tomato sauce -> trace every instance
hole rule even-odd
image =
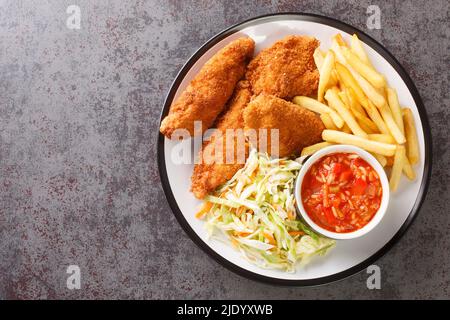
[[[325,229],[333,232],[344,233],[352,232],[362,228],[371,220],[380,207],[383,192],[380,179],[376,171],[363,159],[359,155],[352,153],[334,153],[323,157],[311,166],[304,177],[301,190],[303,206],[310,218],[318,225]]]

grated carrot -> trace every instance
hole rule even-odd
[[[236,232],[235,235],[241,237],[245,237],[251,234],[250,232]]]
[[[236,209],[236,214],[239,218],[244,212],[245,214],[246,207],[244,206],[242,206]]]
[[[294,236],[301,235],[303,235],[306,234],[302,231],[289,231],[289,233],[288,231],[289,235]]]
[[[264,236],[267,241],[268,239],[269,244],[276,246],[274,245],[276,245],[276,241],[274,237],[270,234],[266,232],[263,232],[263,236]]]
[[[202,219],[209,211],[212,208],[213,204],[214,203],[209,202],[205,202],[200,210],[196,213],[195,217],[198,219]]]

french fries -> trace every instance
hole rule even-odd
[[[390,157],[386,157],[387,162],[386,165],[388,167],[392,167],[394,162],[394,157],[392,156]]]
[[[366,95],[377,107],[381,107],[385,103],[385,99],[383,95],[379,93],[375,87],[374,87],[349,64],[343,52],[345,48],[341,47],[335,39],[333,39],[331,49],[335,54],[337,60],[336,64],[339,63],[340,65],[340,69],[345,73],[340,73],[337,66],[336,70],[338,74],[338,78],[345,82],[349,80],[348,73],[351,75],[359,90],[355,89],[355,85],[352,86],[352,88],[360,99],[362,96],[359,91],[363,91],[364,95]],[[365,101],[359,101],[364,107]],[[342,69],[343,66],[346,69]],[[344,76],[344,78],[341,77]]]
[[[311,155],[312,154],[319,150],[328,146],[332,145],[332,143],[326,142],[322,142],[303,148],[303,149],[301,153],[301,156]]]
[[[351,41],[351,50],[354,54],[358,56],[358,58],[362,61],[367,65],[373,69],[373,67],[370,62],[365,51],[364,50],[360,41],[357,35],[355,34],[353,34]]]
[[[325,113],[329,113],[333,111],[331,108],[326,105],[312,98],[304,96],[297,96],[293,98],[293,102],[298,105],[316,113],[322,114]]]
[[[356,97],[359,103],[363,106],[367,106],[368,102],[366,97],[363,91],[358,84],[351,73],[350,72],[344,65],[336,61],[335,65],[339,80],[343,82],[344,86],[350,88]]]
[[[331,90],[338,96],[339,96],[340,90],[337,86],[335,86],[329,89]],[[330,107],[332,107],[331,105]]]
[[[322,66],[319,71],[320,75],[319,83],[318,88],[318,98],[319,102],[322,102],[323,100],[324,93],[328,85],[329,85],[333,69],[334,69],[335,59],[334,54],[332,51],[328,51],[326,55]]]
[[[405,129],[407,154],[409,161],[412,165],[418,163],[419,159],[419,147],[417,137],[416,130],[412,113],[410,109],[404,108],[402,111],[403,118]]]
[[[341,131],[345,133],[352,134],[352,130],[350,128],[347,123],[346,122],[341,130]]]
[[[369,139],[375,141],[381,142],[384,143],[395,144],[395,141],[391,135],[383,134],[369,134]]]
[[[356,109],[361,115],[365,115],[366,114],[365,110],[358,101],[358,100],[354,92],[351,88],[347,87],[345,89],[350,105],[351,109]]]
[[[383,105],[380,110],[385,123],[393,137],[396,141],[398,144],[402,144],[406,142],[406,140],[404,136],[398,127],[387,105]]]
[[[338,94],[339,97],[342,101],[347,109],[351,109],[350,108],[351,105],[347,95],[345,92],[346,91],[340,91]]]
[[[353,68],[347,61],[343,52],[343,48],[338,45],[336,40],[333,39],[331,48],[335,54],[337,60],[336,63],[336,70],[338,74],[338,78],[346,84],[346,85],[351,87],[355,92],[362,105],[365,106],[366,104],[365,99],[366,101],[365,94],[377,107],[381,107],[385,103],[385,99],[383,95],[378,92],[376,88],[372,86],[369,82],[356,71]],[[350,82],[347,85],[346,82]]]
[[[388,103],[394,119],[398,127],[403,135],[405,134],[403,121],[402,116],[402,114],[396,90],[393,89],[389,87],[387,89],[386,87],[386,92]]]
[[[338,42],[336,38],[333,38],[332,41],[331,50],[335,53],[336,61],[344,65],[346,64],[345,56],[344,56],[342,52],[341,47]]]
[[[392,144],[388,144],[370,140],[368,139],[334,130],[324,130],[322,133],[322,139],[325,141],[334,143],[347,144],[353,145],[364,149],[370,152],[372,152],[386,156],[393,156],[396,150],[396,146]]]
[[[389,181],[391,191],[395,191],[397,190],[401,175],[405,162],[406,157],[405,148],[404,146],[400,145],[401,146],[397,146],[395,153],[394,161]]]
[[[320,68],[321,70],[324,60],[324,55],[318,47],[314,52],[313,55],[314,61],[319,72],[320,74]],[[329,84],[331,86],[333,86],[337,84],[337,78],[335,70],[332,70],[332,72]]]
[[[326,128],[332,130],[338,130],[338,128],[336,127],[329,114],[324,113],[320,115],[320,117],[325,127]]]
[[[343,36],[339,33],[332,37],[334,38],[339,45],[339,46],[343,47],[347,47],[347,44],[342,37]]]
[[[408,179],[412,181],[415,180],[416,176],[414,171],[407,157],[405,157],[405,162],[403,168],[403,172]]]
[[[352,72],[349,70],[360,87],[364,93],[369,99],[371,101],[379,108],[381,108],[386,102],[386,101],[383,95],[366,80],[366,79],[356,72]]]
[[[364,109],[362,114],[357,108],[351,107],[350,111],[351,110],[353,114],[360,124],[363,124],[367,129],[363,131],[366,131],[368,133],[375,133],[379,131],[378,128],[374,122],[366,116],[364,111]]]
[[[357,120],[357,121],[360,126],[364,131],[365,132],[368,134],[374,134],[378,131],[377,130],[373,130],[372,128],[367,126],[367,124],[362,121],[358,119]]]
[[[328,89],[325,95],[325,98],[328,102],[330,106],[338,112],[338,113],[344,120],[354,134],[363,138],[368,138],[367,134],[361,128],[349,110],[345,106],[339,97],[333,89]]]
[[[349,48],[343,47],[342,52],[348,63],[359,73],[376,88],[382,88],[385,86],[386,82],[383,76],[370,67],[362,61],[360,60],[358,56],[353,53]]]
[[[367,113],[371,119],[375,124],[378,128],[381,133],[390,135],[390,132],[388,128],[382,118],[377,108],[369,101],[366,110]]]
[[[344,124],[344,120],[332,109],[324,104],[312,98],[307,97],[303,96],[296,96],[293,100],[294,103],[299,105],[307,109],[320,114],[329,114],[334,123],[338,128],[342,128]]]
[[[373,153],[371,153],[384,168],[387,164],[387,158],[384,156],[379,154]]]
[[[295,97],[293,101],[301,106],[320,114],[321,119],[326,129],[322,133],[323,142],[302,149],[302,156],[311,154],[324,147],[334,144],[348,144],[360,147],[371,153],[383,167],[392,167],[389,179],[390,188],[393,192],[398,188],[402,173],[410,180],[414,180],[416,176],[413,166],[420,159],[417,135],[413,115],[410,109],[401,107],[396,90],[388,86],[385,77],[374,68],[370,61],[362,43],[355,33],[352,37],[349,46],[340,33],[331,38],[331,48],[327,51],[323,52],[318,49],[314,52],[314,60],[319,71],[320,75],[317,100],[306,97]]]
[[[318,70],[322,67],[324,59],[324,53],[318,48],[314,51],[313,55],[314,61]]]

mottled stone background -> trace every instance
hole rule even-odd
[[[321,298],[450,298],[450,275],[449,154],[447,150],[449,139],[449,5],[446,1],[176,1],[0,0],[0,298],[151,298],[254,298],[258,299]],[[313,288],[284,288],[257,283],[240,277],[225,269],[202,252],[184,233],[170,211],[161,188],[156,162],[156,142],[159,117],[164,97],[180,67],[199,46],[224,28],[254,16],[282,11],[303,11],[332,16],[364,30],[388,48],[404,66],[415,82],[426,106],[432,128],[434,146],[432,183],[421,212],[414,224],[396,246],[377,263],[382,268],[382,290],[367,290],[365,272],[334,284]],[[382,11],[382,30],[366,30],[366,8],[371,3],[379,5]],[[66,267],[71,264],[80,265],[82,273],[82,289],[71,291],[66,288]],[[66,7],[75,3],[81,7],[81,30],[69,30],[66,26]]]

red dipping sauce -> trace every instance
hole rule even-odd
[[[303,207],[310,218],[319,226],[330,231],[340,233],[349,233],[362,228],[372,219],[380,207],[383,192],[380,179],[375,169],[358,155],[353,153],[335,153],[324,156],[311,166],[304,177],[301,188]]]

